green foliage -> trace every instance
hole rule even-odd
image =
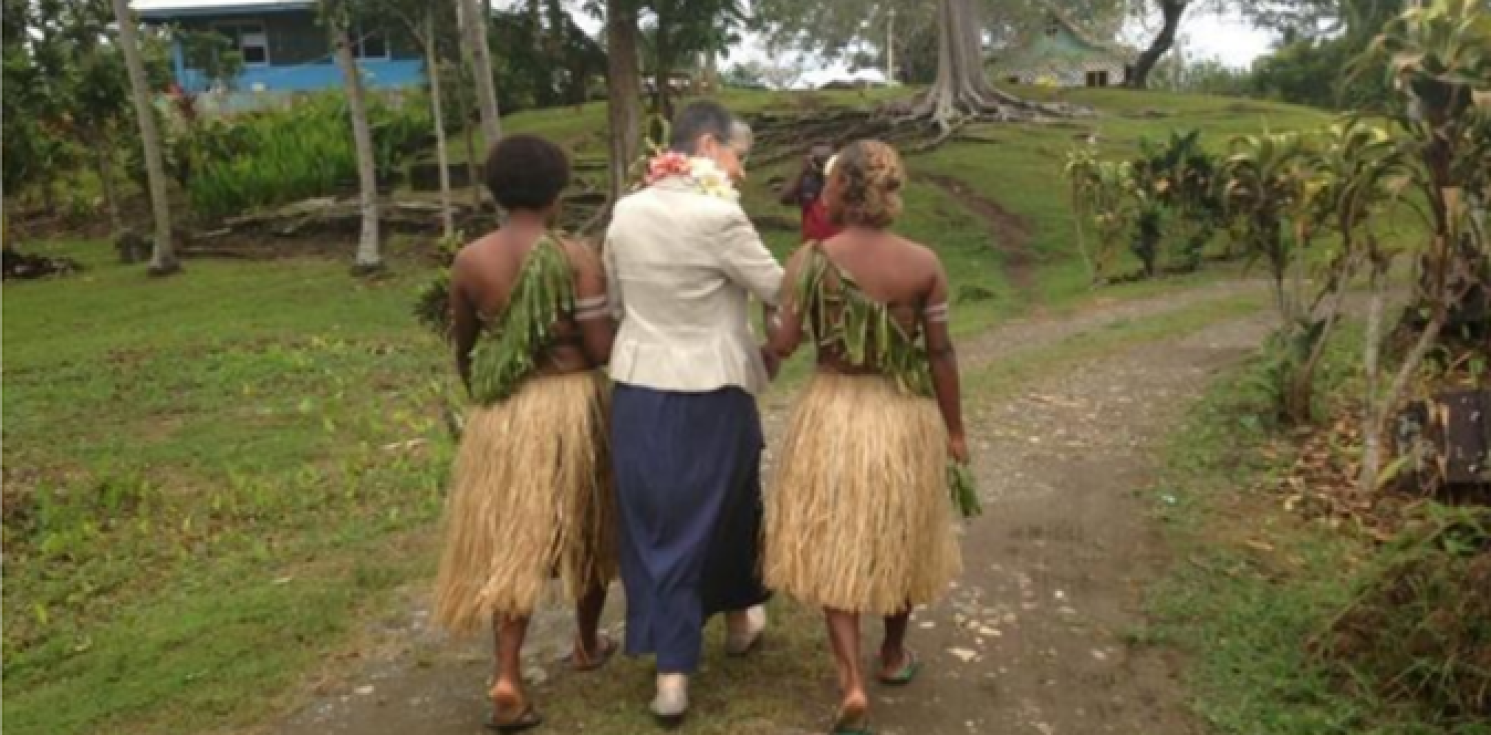
[[[967,519],[981,516],[983,511],[973,474],[967,465],[953,461],[948,462],[948,484],[951,498],[954,508],[962,518]]]
[[[1141,138],[1139,155],[1129,162],[1101,162],[1091,147],[1069,150],[1064,173],[1070,185],[1069,193],[1078,216],[1079,238],[1086,246],[1082,220],[1091,220],[1098,234],[1097,248],[1089,258],[1095,282],[1101,283],[1112,277],[1112,267],[1125,240],[1133,254],[1140,259],[1145,277],[1153,277],[1162,271],[1189,272],[1199,267],[1204,250],[1221,220],[1222,206],[1214,190],[1215,159],[1200,146],[1200,130],[1183,133],[1172,131],[1168,140],[1159,144]]]
[[[1381,66],[1400,93],[1386,111],[1400,132],[1401,154],[1414,163],[1412,180],[1426,205],[1429,237],[1419,247],[1419,304],[1433,322],[1444,323],[1463,315],[1472,324],[1491,301],[1491,239],[1485,229],[1486,211],[1491,198],[1491,8],[1476,0],[1440,0],[1406,12],[1388,24],[1360,61],[1359,72]],[[1478,322],[1482,331],[1491,329],[1491,325],[1483,315]]]
[[[210,83],[230,90],[235,88],[236,80],[242,72],[244,63],[241,53],[230,38],[216,31],[193,31],[178,29],[173,32],[181,44],[187,68],[199,70]]]
[[[176,144],[177,162],[185,162],[186,188],[194,213],[211,221],[252,210],[335,193],[357,178],[357,159],[344,98],[338,94],[322,94],[303,101],[286,110],[199,121],[183,131]],[[378,174],[385,179],[422,147],[430,132],[429,107],[408,99],[400,108],[372,98],[369,111]]]
[[[442,339],[449,340],[451,336],[452,317],[450,309],[450,266],[465,241],[465,236],[463,232],[458,231],[448,238],[442,237],[437,244],[437,250],[440,260],[440,271],[419,291],[413,311],[418,323]]]
[[[797,302],[804,311],[806,329],[819,349],[837,350],[851,365],[875,368],[893,380],[902,392],[919,396],[932,396],[933,387],[925,348],[902,328],[887,306],[868,297],[849,274],[836,267],[818,246],[809,246],[796,289]]]
[[[1069,183],[1069,192],[1078,230],[1078,244],[1089,270],[1091,282],[1101,284],[1112,278],[1121,252],[1135,223],[1136,215],[1130,196],[1131,165],[1126,162],[1101,161],[1092,147],[1079,147],[1069,151],[1064,173]],[[1088,249],[1083,220],[1090,220],[1096,229],[1097,241],[1094,249]]]
[[[1151,277],[1160,269],[1185,272],[1198,268],[1205,248],[1222,218],[1222,207],[1214,187],[1216,160],[1200,146],[1200,130],[1192,130],[1184,134],[1173,130],[1165,143],[1154,143],[1147,139],[1140,141],[1140,153],[1131,166],[1132,184],[1140,201],[1141,214],[1135,248]]]
[[[1428,505],[1410,529],[1388,547],[1356,585],[1357,597],[1341,611],[1320,643],[1328,667],[1349,687],[1359,688],[1362,694],[1411,708],[1421,718],[1454,733],[1484,733],[1491,704],[1491,604],[1491,509],[1474,507],[1454,508]]]
[[[503,112],[579,104],[589,100],[591,79],[605,75],[606,58],[603,46],[581,29],[561,3],[549,0],[543,3],[532,3],[530,9],[499,10],[492,15],[489,30],[499,107]]]
[[[101,156],[116,156],[115,147],[121,138],[138,148],[129,85],[121,54],[114,40],[112,9],[105,3],[32,3],[9,0],[4,7],[4,177],[7,196],[50,193],[76,174],[81,162],[97,162]],[[160,35],[146,32],[140,36],[147,77],[154,88],[162,88],[170,78],[169,51]],[[66,190],[75,194],[77,186]]]
[[[1286,290],[1286,280],[1298,260],[1296,256],[1312,241],[1317,229],[1310,218],[1311,196],[1317,185],[1306,139],[1299,133],[1266,133],[1235,137],[1220,170],[1221,196],[1238,229],[1237,236],[1252,259],[1265,261],[1273,282],[1281,317],[1286,321],[1295,321],[1303,304],[1299,295]]]
[[[471,392],[473,399],[482,405],[492,405],[508,398],[536,371],[536,359],[542,349],[550,343],[552,326],[565,315],[573,313],[575,302],[573,272],[563,247],[554,236],[545,236],[529,252],[507,305],[495,320],[485,328],[472,351]]]

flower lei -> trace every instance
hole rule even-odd
[[[662,180],[673,177],[686,177],[694,186],[707,195],[732,201],[737,201],[740,195],[727,174],[708,158],[690,157],[675,151],[664,151],[658,153],[648,160],[643,181],[645,185],[652,185]]]

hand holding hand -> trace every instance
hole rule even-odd
[[[774,381],[779,374],[782,360],[775,352],[768,347],[764,346],[761,349],[761,353],[767,372],[769,379]]]

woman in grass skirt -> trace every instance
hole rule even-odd
[[[458,368],[473,400],[462,436],[446,510],[446,543],[440,566],[435,612],[438,622],[456,632],[471,632],[492,624],[496,639],[497,672],[490,694],[494,707],[490,728],[513,733],[541,723],[522,681],[521,650],[530,618],[554,576],[560,578],[566,599],[576,605],[578,630],[571,664],[582,671],[599,667],[616,647],[597,633],[607,586],[616,573],[614,504],[607,441],[609,384],[598,369],[608,361],[613,329],[606,302],[605,278],[597,259],[585,246],[554,237],[548,229],[569,176],[568,159],[556,146],[536,137],[513,135],[494,147],[486,163],[486,185],[510,217],[500,229],[462,249],[452,265],[449,298]]]
[[[861,613],[884,617],[885,631],[877,677],[886,685],[909,684],[920,664],[904,643],[912,607],[935,600],[961,570],[948,487],[948,460],[968,461],[960,410],[958,370],[948,330],[947,280],[936,254],[887,230],[900,211],[905,172],[896,151],[883,143],[862,140],[847,147],[832,162],[824,196],[833,219],[845,229],[830,240],[805,244],[789,264],[779,325],[768,348],[786,358],[807,334],[817,346],[817,372],[798,400],[766,502],[765,575],[768,586],[824,609],[843,696],[834,725],[835,733],[864,732],[868,719],[868,703],[859,661]]]

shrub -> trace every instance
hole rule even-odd
[[[211,221],[242,212],[335,193],[356,181],[357,161],[344,98],[336,94],[314,96],[288,109],[213,120],[202,120],[190,125],[178,141],[177,159],[194,213]],[[398,107],[374,98],[369,109],[379,176],[386,180],[397,167],[421,147],[432,130],[427,106],[410,99]]]
[[[1480,508],[1452,509],[1429,505],[1428,517],[1385,552],[1383,563],[1365,578],[1356,600],[1335,619],[1316,649],[1343,681],[1388,701],[1418,709],[1427,719],[1458,732],[1473,732],[1474,723],[1484,724],[1491,715],[1491,573],[1491,510]]]

